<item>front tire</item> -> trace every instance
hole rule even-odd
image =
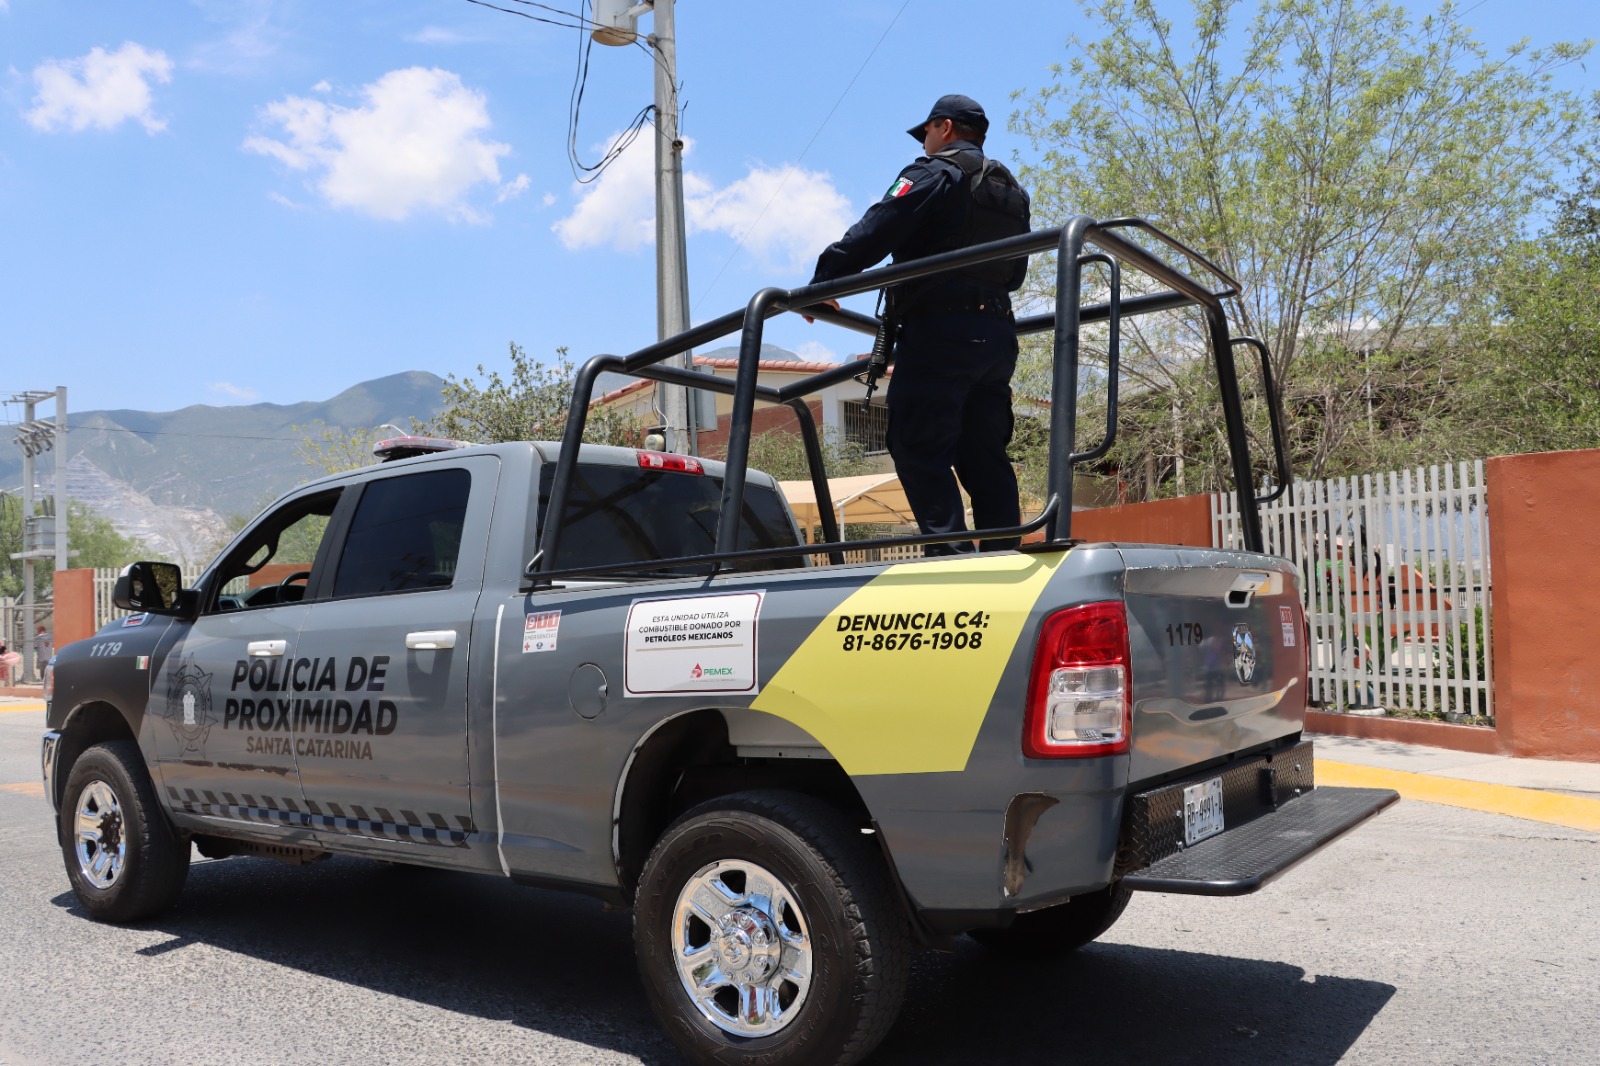
[[[968,935],[985,947],[1011,957],[1036,960],[1052,958],[1081,948],[1105,933],[1120,918],[1133,894],[1118,881],[1105,889],[1072,897],[1068,902],[1042,910],[1020,915],[1007,928],[975,930]]]
[[[95,919],[117,923],[137,921],[167,909],[179,895],[188,874],[190,843],[177,835],[159,807],[140,751],[134,740],[120,740],[95,745],[86,750],[73,765],[67,781],[59,820],[59,835],[69,880],[80,903]]]
[[[689,810],[666,830],[644,867],[635,906],[635,942],[642,978],[653,1009],[678,1047],[692,1062],[769,1066],[855,1063],[872,1051],[891,1028],[904,994],[909,966],[909,931],[880,856],[869,846],[859,828],[833,808],[802,794],[762,791],[720,797]]]

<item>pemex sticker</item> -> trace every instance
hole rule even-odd
[[[625,639],[624,689],[627,696],[715,693],[724,694],[749,694],[758,691],[757,662],[757,622],[764,592],[756,591],[706,596],[635,600],[629,609]]]

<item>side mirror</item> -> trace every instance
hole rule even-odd
[[[180,567],[173,563],[142,561],[131,564],[117,580],[112,597],[114,605],[120,609],[156,614],[177,614],[183,609],[181,603],[182,580]]]

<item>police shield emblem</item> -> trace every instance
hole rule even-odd
[[[165,715],[179,742],[180,750],[185,753],[201,752],[209,729],[215,720],[211,713],[210,675],[202,671],[191,659],[169,672],[166,711]]]
[[[1253,679],[1256,667],[1256,652],[1255,643],[1248,625],[1241,623],[1234,626],[1232,636],[1234,654],[1233,663],[1235,673],[1241,683],[1249,684]]]

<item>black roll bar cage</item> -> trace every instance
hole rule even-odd
[[[661,561],[675,569],[705,564],[713,574],[727,563],[823,553],[840,564],[845,550],[1018,537],[1043,529],[1046,540],[1028,550],[1058,549],[1070,545],[1074,465],[1105,456],[1116,440],[1121,322],[1124,318],[1193,306],[1201,307],[1221,397],[1245,549],[1264,550],[1257,505],[1279,497],[1290,482],[1280,399],[1273,383],[1270,354],[1260,339],[1230,335],[1223,301],[1240,295],[1241,285],[1218,265],[1144,219],[1124,217],[1100,222],[1080,215],[1064,225],[793,289],[763,288],[739,311],[728,313],[627,355],[599,354],[586,361],[578,372],[545,514],[564,514],[598,375],[609,371],[733,396],[715,547],[712,553]],[[1012,528],[842,541],[834,515],[815,419],[804,397],[866,371],[868,356],[779,387],[758,383],[759,361],[765,321],[783,312],[804,310],[811,317],[873,336],[881,325],[877,318],[821,303],[961,268],[1052,250],[1058,252],[1055,310],[1016,319],[1018,335],[1054,330],[1050,452],[1046,504],[1037,519]],[[798,417],[825,543],[736,551],[756,399],[791,407]],[[1109,324],[1107,420],[1104,438],[1094,448],[1074,453],[1081,326],[1103,320]],[[1234,347],[1248,345],[1259,355],[1272,433],[1278,487],[1268,496],[1256,497]],[[638,571],[638,561],[557,569],[562,523],[547,519],[525,575],[542,585],[560,577]],[[737,372],[731,380],[662,364],[666,359],[736,332],[740,334]],[[1128,238],[1128,231],[1149,236],[1221,283],[1213,288]],[[1083,306],[1080,296],[1084,266],[1104,265],[1111,275],[1107,301]],[[1170,287],[1164,291],[1123,298],[1120,287],[1123,263]]]

